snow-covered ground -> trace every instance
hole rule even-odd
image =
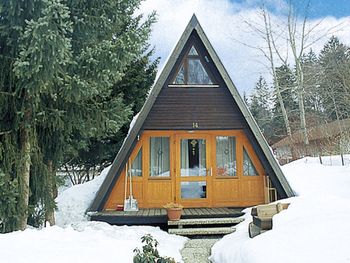
[[[292,202],[288,209],[273,217],[273,229],[252,239],[248,238],[248,224],[251,220],[250,209],[246,209],[245,221],[238,226],[236,232],[226,236],[213,246],[211,260],[216,263],[227,263],[231,262],[240,263],[272,263],[277,262],[292,263],[308,263],[312,262],[323,263],[335,262],[334,263],[350,262],[350,229],[349,225],[350,219],[350,156],[346,155],[345,160],[346,166],[340,166],[340,156],[323,158],[323,165],[319,164],[319,158],[304,158],[283,166],[282,169],[295,192],[297,196],[282,202]]]
[[[216,263],[252,263],[279,262],[308,263],[312,262],[323,263],[335,263],[350,262],[350,228],[348,222],[350,222],[350,154],[345,159],[347,166],[340,166],[340,157],[324,157],[322,166],[317,158],[305,158],[286,165],[282,168],[288,180],[298,196],[282,202],[291,202],[290,208],[273,217],[274,229],[252,239],[248,237],[248,224],[251,219],[250,208],[246,210],[245,221],[237,226],[237,232],[226,236],[213,246],[211,260]],[[0,234],[0,262],[19,263],[32,263],[50,262],[54,263],[71,262],[79,263],[100,262],[104,261],[125,263],[132,262],[134,247],[141,247],[140,237],[148,233],[154,236],[160,243],[159,248],[161,255],[171,256],[181,263],[180,250],[187,239],[182,237],[171,235],[155,227],[137,226],[132,227],[122,226],[111,226],[105,223],[88,221],[84,214],[108,171],[104,170],[101,176],[90,182],[72,187],[62,192],[57,199],[58,210],[56,214],[57,226],[48,227],[41,229],[29,229],[6,234]]]
[[[187,239],[183,237],[168,234],[157,227],[143,226],[112,226],[106,223],[98,222],[89,222],[85,215],[86,210],[90,204],[108,171],[108,167],[96,178],[92,181],[81,185],[76,185],[63,191],[56,200],[58,209],[56,216],[57,225],[40,229],[30,228],[24,231],[19,231],[7,234],[0,234],[0,262],[13,263],[60,263],[64,262],[85,263],[107,262],[126,263],[132,262],[133,256],[133,250],[137,247],[141,248],[141,237],[149,233],[159,242],[159,247],[160,255],[169,256],[175,258],[177,262],[181,262],[180,250]]]

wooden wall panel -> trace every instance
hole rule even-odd
[[[104,208],[105,209],[112,209],[112,210],[116,209],[116,206],[124,204],[125,180],[125,173],[124,170],[121,176],[115,185],[108,199]],[[143,196],[143,187],[142,178],[138,178],[134,179],[133,177],[132,187],[133,185],[133,193],[134,199],[135,197],[142,208],[144,199]],[[129,194],[129,184],[128,182],[127,189],[127,198]]]
[[[215,179],[217,180],[213,180],[213,201],[212,205],[215,207],[216,206],[239,206],[240,198],[240,193],[239,180],[235,179]]]
[[[246,123],[235,102],[226,87],[212,88],[177,88],[163,87],[143,125],[142,130],[168,130],[193,129],[193,123],[198,123],[198,130],[215,129],[242,129],[247,127]]]
[[[211,160],[207,163],[208,167],[212,167],[213,175],[207,178],[207,192],[208,196],[207,200],[182,200],[181,203],[187,207],[239,207],[250,206],[264,203],[265,199],[264,192],[264,185],[265,171],[247,138],[242,131],[233,130],[229,131],[196,131],[190,134],[185,131],[145,131],[142,135],[131,156],[130,160],[134,159],[139,149],[142,147],[143,159],[143,177],[133,177],[133,195],[138,200],[140,208],[161,208],[163,205],[172,201],[178,201],[180,193],[179,188],[180,179],[176,177],[175,171],[179,169],[179,165],[175,165],[176,156],[180,155],[178,150],[176,153],[174,145],[180,140],[175,140],[175,136],[206,138],[208,143],[207,154]],[[149,136],[170,136],[170,142],[171,176],[167,178],[149,178]],[[216,143],[215,136],[219,135],[224,136],[235,136],[237,141],[236,149],[237,157],[237,177],[233,178],[227,177],[220,177],[215,174],[216,160]],[[124,183],[125,173],[124,170],[113,188],[104,209],[115,209],[117,204],[124,204]],[[243,176],[243,146],[245,147],[260,176]],[[200,179],[191,176],[188,181],[195,181]]]
[[[261,204],[265,202],[264,183],[260,178],[257,181],[256,179],[250,180],[244,179],[240,181],[241,187],[241,204],[245,206],[250,206],[252,205]]]
[[[164,205],[168,203],[173,201],[173,199],[172,180],[164,180],[150,179],[147,184],[146,193],[147,199],[145,204],[144,207],[152,208],[152,207],[156,208],[160,208]]]

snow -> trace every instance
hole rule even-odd
[[[233,262],[237,263],[280,262],[288,263],[293,262],[303,263],[316,262],[320,263],[337,262],[350,262],[350,253],[349,249],[350,239],[350,229],[348,225],[350,218],[350,156],[346,155],[345,160],[346,166],[341,166],[340,156],[327,157],[323,158],[323,164],[319,164],[319,159],[309,157],[293,162],[281,167],[297,196],[281,202],[291,202],[289,208],[273,217],[273,229],[262,234],[252,239],[248,238],[248,225],[251,220],[250,208],[245,210],[245,221],[237,226],[237,232],[226,236],[213,246],[211,260],[215,263],[226,263]]]
[[[227,235],[213,246],[211,260],[215,263],[234,263],[282,262],[287,263],[291,262],[306,263],[312,262],[325,263],[331,262],[340,263],[350,262],[350,228],[347,224],[350,220],[350,155],[344,156],[346,166],[341,166],[341,160],[339,156],[326,157],[322,158],[323,164],[319,164],[319,158],[306,157],[281,167],[297,196],[283,201],[292,203],[288,209],[274,216],[273,223],[273,229],[252,239],[248,237],[248,224],[251,220],[250,208],[245,210],[245,221],[237,226],[237,232]],[[51,262],[55,263],[70,262],[82,262],[87,263],[108,261],[113,262],[132,262],[134,248],[142,246],[140,238],[144,235],[149,233],[159,241],[159,250],[161,255],[173,257],[181,263],[180,251],[187,239],[179,236],[171,235],[156,227],[144,226],[112,226],[106,223],[98,222],[91,222],[86,218],[85,213],[107,173],[109,168],[92,181],[81,185],[73,186],[60,193],[56,200],[58,208],[56,215],[57,225],[40,229],[30,228],[26,230],[0,235],[0,245],[1,249],[0,262],[23,263]]]
[[[133,255],[133,251],[137,246],[141,248],[141,243],[140,238],[145,234],[149,233],[159,241],[159,250],[161,254],[173,257],[179,261],[182,259],[179,250],[183,245],[184,239],[167,233],[155,227],[137,226],[130,227],[124,226],[112,226],[106,223],[98,222],[84,222],[62,228],[57,226],[47,227],[40,230],[36,229],[31,229],[0,235],[0,241],[1,251],[0,262],[23,263],[33,262],[37,263],[46,262],[56,263],[69,262],[83,263],[106,262],[132,262]]]
[[[85,213],[88,208],[93,200],[94,197],[106,176],[110,168],[109,166],[102,171],[100,175],[93,180],[82,184],[75,185],[65,190],[56,198],[57,206],[57,210],[55,214],[56,224],[63,227],[68,224],[78,222],[85,221],[89,221]]]
[[[56,200],[58,209],[55,215],[57,224],[56,226],[49,226],[41,229],[29,228],[24,231],[18,231],[6,234],[0,234],[0,245],[1,249],[0,258],[0,262],[22,263],[36,263],[49,262],[53,263],[72,262],[80,263],[113,262],[128,263],[132,261],[134,255],[133,250],[137,247],[142,248],[141,237],[147,234],[151,234],[159,243],[158,247],[160,255],[173,257],[178,262],[182,262],[180,252],[188,238],[168,234],[157,227],[145,226],[112,226],[106,223],[100,222],[92,222],[85,216],[85,212],[90,205],[99,187],[102,183],[110,167],[102,171],[101,175],[89,182],[80,185],[76,185],[60,193]]]

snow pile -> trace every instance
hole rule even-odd
[[[127,263],[132,262],[134,247],[141,247],[141,243],[140,238],[148,232],[160,242],[159,248],[160,254],[173,257],[180,263],[181,257],[179,250],[183,245],[185,238],[170,235],[158,228],[153,227],[137,226],[130,227],[124,226],[111,226],[106,223],[98,222],[84,222],[64,228],[54,226],[41,229],[31,229],[0,235],[0,245],[1,249],[0,262],[22,263],[37,263],[48,262],[52,263],[73,262],[79,263],[114,262]]]
[[[56,222],[57,226],[64,226],[71,223],[84,221],[88,220],[85,214],[86,211],[94,199],[95,195],[109,171],[110,167],[106,167],[101,173],[101,175],[97,176],[95,179],[90,181],[83,184],[75,185],[67,189],[60,193],[56,200],[57,206],[57,210],[55,214]]]
[[[273,229],[252,239],[248,238],[248,224],[251,220],[250,209],[246,209],[245,221],[238,226],[236,232],[226,236],[213,246],[211,260],[216,263],[226,263],[233,262],[237,263],[280,262],[288,263],[331,262],[350,262],[350,253],[349,249],[350,239],[350,229],[348,225],[350,218],[350,166],[336,166],[335,159],[331,158],[333,166],[329,166],[331,162],[320,165],[318,158],[307,157],[284,166],[282,168],[289,182],[299,196],[282,201],[291,203],[290,207],[273,217]]]
[[[79,185],[75,185],[59,194],[56,200],[58,208],[56,215],[57,226],[48,227],[41,229],[37,229],[29,228],[24,231],[19,231],[7,234],[0,234],[0,245],[1,249],[0,258],[0,262],[22,263],[34,263],[49,262],[53,263],[72,262],[81,263],[110,262],[127,263],[132,262],[133,256],[133,250],[137,247],[142,248],[141,237],[147,234],[151,234],[159,243],[159,249],[160,255],[173,257],[178,262],[182,262],[180,252],[188,238],[168,234],[157,227],[143,226],[112,226],[106,223],[100,222],[89,222],[85,216],[85,212],[90,205],[99,187],[108,173],[109,167],[102,171],[101,175],[89,182]]]

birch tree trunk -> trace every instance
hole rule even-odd
[[[266,10],[262,8],[262,13],[264,21],[265,37],[266,42],[268,47],[268,58],[270,62],[271,71],[272,73],[274,86],[276,90],[276,93],[278,101],[280,105],[283,118],[287,134],[291,139],[291,129],[289,120],[287,112],[284,103],[281,93],[281,89],[278,80],[275,68],[274,58],[273,47],[274,46],[272,33],[270,20],[267,16]]]
[[[293,17],[292,9],[291,5],[288,17],[288,31],[289,41],[293,56],[295,64],[296,69],[297,89],[298,105],[299,109],[300,125],[300,129],[302,133],[304,145],[309,146],[309,140],[307,131],[306,122],[304,102],[304,76],[303,72],[301,59],[304,52],[305,33],[305,29],[306,23],[307,18],[305,17],[303,21],[302,28],[300,46],[300,50],[301,51],[297,52],[296,39],[296,17]]]

